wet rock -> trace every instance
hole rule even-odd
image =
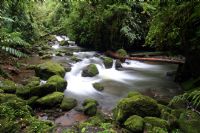
[[[118,69],[122,68],[121,61],[120,60],[116,60],[115,68]]]
[[[68,46],[69,45],[68,41],[61,41],[60,44],[62,46]]]
[[[64,110],[68,111],[72,109],[76,106],[77,106],[77,100],[73,98],[68,97],[64,97],[60,106],[62,110]]]
[[[81,61],[81,59],[80,59],[76,56],[72,56],[71,59],[72,61],[77,62]]]
[[[134,115],[130,117],[125,121],[124,125],[126,128],[127,129],[133,132],[142,132],[143,130],[144,125],[144,121],[142,117],[135,115]]]
[[[37,100],[37,104],[40,106],[45,108],[46,107],[54,107],[60,104],[64,96],[64,93],[58,92],[54,92],[52,93],[47,95]]]
[[[94,83],[93,86],[97,91],[103,91],[104,90],[104,86],[99,83]]]
[[[85,115],[92,116],[94,116],[96,114],[97,110],[98,102],[95,100],[91,99],[88,99],[84,100],[84,101],[82,105],[83,105],[83,110]]]
[[[109,57],[103,57],[103,62],[105,66],[107,69],[112,68],[113,63],[113,59]]]
[[[82,75],[84,77],[93,77],[99,74],[99,72],[95,64],[91,64],[89,65],[83,70]]]
[[[133,115],[137,115],[142,117],[149,116],[160,116],[160,111],[158,107],[157,101],[147,96],[144,96],[140,94],[136,94],[132,96],[129,96],[131,97],[121,99],[118,103],[116,108],[114,110],[114,117],[117,122],[122,123],[128,118]]]
[[[4,81],[0,81],[0,89],[2,90],[6,93],[15,93],[17,88],[20,88],[21,86],[10,80],[2,80]]]
[[[40,78],[45,80],[54,75],[61,75],[59,76],[64,77],[65,74],[65,70],[60,64],[49,61],[50,62],[46,62],[42,64],[40,64],[35,68],[36,76],[40,77]]]

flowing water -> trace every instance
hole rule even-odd
[[[86,52],[74,52],[73,54],[82,60],[78,62],[70,62],[68,56],[60,57],[54,57],[53,60],[59,62],[63,64],[67,64],[72,66],[72,70],[65,75],[65,80],[69,83],[65,91],[65,95],[68,96],[73,97],[81,101],[87,98],[91,98],[95,99],[99,102],[102,109],[110,111],[116,104],[119,99],[127,95],[128,92],[133,91],[138,91],[144,94],[155,98],[161,100],[168,100],[172,97],[180,93],[180,86],[173,81],[173,77],[167,76],[167,73],[170,72],[176,71],[178,65],[170,64],[165,64],[127,60],[122,64],[122,68],[119,70],[116,69],[115,66],[116,61],[113,62],[113,67],[106,70],[101,57],[104,56],[94,51]],[[96,77],[82,77],[81,74],[84,68],[90,64],[94,64],[97,66],[99,73]],[[69,43],[73,44],[67,47],[60,47],[58,42],[63,40],[67,41],[70,39],[67,37],[60,37],[56,36],[58,41],[52,46],[55,49],[80,49],[71,42]],[[98,82],[104,84],[104,90],[101,92],[97,91],[93,88],[92,84]]]

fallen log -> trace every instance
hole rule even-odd
[[[167,55],[167,53],[163,52],[144,52],[140,53],[134,53],[130,54],[130,57],[145,57],[156,56],[160,56]]]
[[[118,59],[123,62],[127,59],[130,60],[144,61],[157,62],[169,63],[176,64],[183,64],[186,62],[183,60],[175,60],[169,59],[159,58],[155,58],[149,57],[151,58],[137,57],[122,57],[120,56],[116,53],[111,51],[107,51],[105,54],[110,57],[117,59]]]

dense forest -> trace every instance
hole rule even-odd
[[[169,133],[200,133],[200,43],[200,2],[197,0],[0,0],[0,132],[5,133],[45,133],[49,132],[64,133]],[[87,95],[80,93],[81,87]],[[144,82],[138,74],[143,75]],[[157,88],[163,88],[162,92],[157,90]],[[63,118],[61,124],[56,122]]]

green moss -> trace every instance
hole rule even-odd
[[[96,100],[90,99],[86,99],[85,101],[84,99],[83,105],[82,103],[83,107],[84,114],[85,114],[89,116],[94,116],[96,114],[97,110],[98,102]]]
[[[99,74],[99,72],[95,64],[91,64],[89,65],[83,70],[82,75],[84,77],[93,77]]]
[[[117,54],[122,57],[126,57],[127,55],[127,54],[126,50],[122,49],[118,49],[120,50],[117,50]]]
[[[38,96],[34,96],[30,98],[26,101],[27,105],[32,106],[30,107],[34,107],[36,105],[36,101],[40,98]]]
[[[48,79],[47,83],[42,85],[38,85],[38,81],[33,81],[28,84],[24,87],[18,88],[16,92],[17,95],[26,99],[31,97],[34,96],[38,96],[40,97],[51,93],[57,91],[62,92],[66,89],[67,83],[65,80],[58,75],[55,75],[53,76]],[[35,85],[37,86],[34,86]]]
[[[130,92],[129,91],[127,98],[129,98],[133,96],[140,95],[141,95],[141,93],[134,91]]]
[[[107,68],[112,68],[113,63],[113,59],[108,57],[104,57],[103,60],[103,62],[106,68],[109,69]]]
[[[50,77],[47,82],[47,84],[50,84],[55,85],[56,91],[58,91],[62,92],[66,89],[67,85],[67,81],[66,81],[61,77],[59,75],[55,75],[55,76]]]
[[[29,82],[25,85],[28,87],[34,87],[40,85],[40,78],[38,77],[32,77],[27,81]]]
[[[148,116],[160,116],[160,112],[156,101],[153,99],[147,96],[139,95],[134,95],[133,97],[121,99],[117,105],[116,109],[114,111],[114,117],[116,121],[121,123],[122,122],[126,120],[126,119],[132,115],[138,115],[143,117]]]
[[[142,117],[135,115],[134,115],[130,117],[125,121],[124,126],[128,129],[133,132],[142,132],[143,130],[143,128],[144,122]]]
[[[37,100],[37,103],[42,107],[54,107],[59,104],[60,104],[64,96],[64,94],[60,92],[55,92],[50,94],[49,94]]]
[[[62,110],[68,110],[66,111],[73,109],[76,105],[77,107],[77,100],[72,98],[66,97],[64,97],[60,106]]]
[[[88,132],[88,133],[92,131],[98,132],[101,133],[116,133],[115,129],[114,131],[113,128],[113,124],[108,122],[103,118],[105,117],[101,115],[103,114],[96,114],[95,116],[91,117],[87,120],[84,122],[80,123],[78,127],[79,131],[84,132]]]
[[[146,126],[157,127],[164,128],[165,129],[169,129],[169,124],[166,120],[155,117],[145,117],[144,120]]]
[[[5,133],[19,133],[23,132],[34,133],[46,132],[51,129],[52,125],[53,124],[47,124],[46,122],[42,121],[39,120],[34,117],[31,112],[31,108],[25,104],[25,101],[16,97],[16,95],[8,94],[2,94],[0,97],[1,104],[0,109],[0,132]]]
[[[4,81],[0,81],[0,89],[4,91],[6,93],[15,93],[17,88],[21,87],[14,82],[10,80],[2,80]]]
[[[89,103],[96,103],[94,104],[99,105],[97,101],[93,99],[87,98],[89,99],[85,99],[82,104],[84,106],[88,104]]]
[[[51,76],[58,75],[62,77],[64,77],[65,74],[65,70],[60,64],[49,61],[50,62],[46,62],[42,64],[40,64],[36,67],[35,71],[37,76],[45,80],[51,77]]]
[[[104,90],[104,86],[103,86],[99,83],[94,83],[93,86],[97,91],[101,91]]]
[[[30,87],[25,86],[25,87],[18,88],[16,92],[17,95],[26,99],[31,97],[34,96],[38,96],[40,97],[56,91],[57,90],[56,85],[57,84],[54,83],[50,84],[45,84],[40,86]]]

